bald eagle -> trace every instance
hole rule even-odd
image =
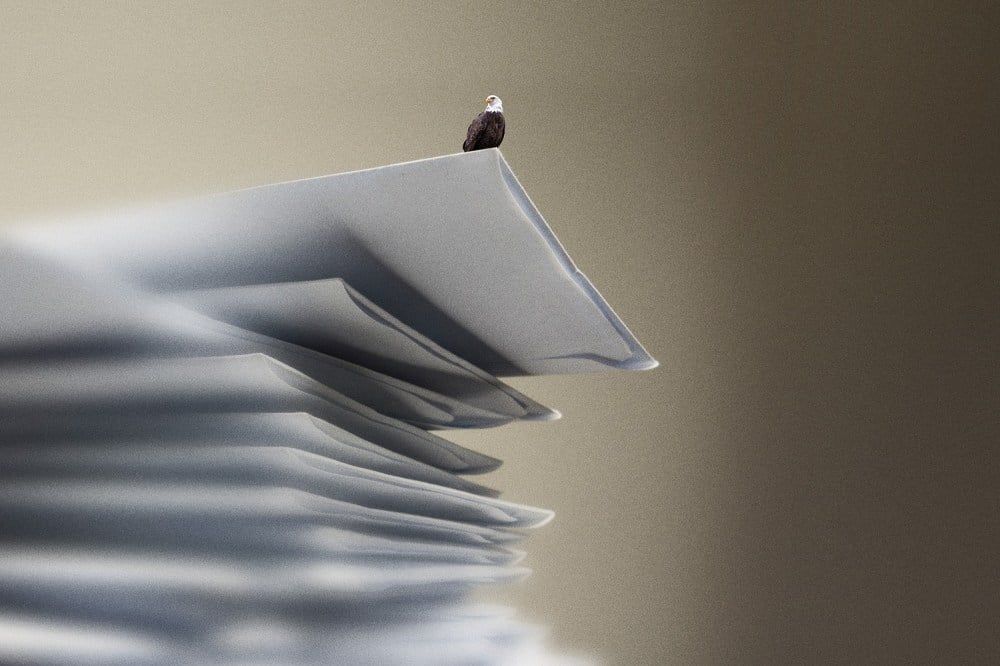
[[[485,101],[487,105],[484,111],[475,118],[470,125],[467,132],[467,137],[463,145],[463,151],[467,152],[477,150],[498,147],[502,142],[505,131],[505,121],[503,113],[502,101],[496,95],[489,95]]]

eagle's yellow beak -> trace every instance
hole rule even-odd
[[[490,98],[488,97],[484,99],[484,103],[488,104],[490,100]]]

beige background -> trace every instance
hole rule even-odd
[[[663,366],[649,373],[529,379],[515,384],[565,413],[562,421],[463,435],[460,439],[508,461],[494,479],[509,497],[555,508],[558,520],[528,543],[534,578],[504,595],[551,628],[557,644],[616,664],[938,662],[986,662],[997,647],[996,552],[986,539],[997,536],[996,404],[989,390],[995,365],[996,257],[998,79],[989,3],[873,3],[878,9],[846,8],[846,3],[588,3],[71,3],[0,3],[0,213],[5,221],[178,195],[212,192],[454,152],[488,92],[504,98],[509,130],[502,151],[569,251]]]

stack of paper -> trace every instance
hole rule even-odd
[[[493,470],[500,461],[451,443],[440,431],[557,418],[558,414],[503,383],[496,376],[648,368],[656,364],[564,252],[496,149],[272,186],[90,220],[17,229],[0,246],[0,663],[536,663],[552,661],[538,632],[503,609],[473,605],[466,598],[471,587],[524,577],[515,545],[529,529],[546,523],[551,512],[504,501],[467,475]]]

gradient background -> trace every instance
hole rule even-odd
[[[998,15],[993,3],[702,3],[244,3],[148,4],[1,2],[0,213],[4,222],[167,197],[212,192],[456,152],[487,93],[502,96],[509,125],[503,153],[569,252],[663,366],[649,373],[527,379],[513,384],[565,413],[563,421],[464,434],[458,439],[508,461],[492,480],[511,498],[554,508],[558,519],[528,542],[533,579],[500,595],[550,627],[558,645],[619,664],[986,662],[998,654],[996,549],[998,500],[996,365],[998,150]]]

